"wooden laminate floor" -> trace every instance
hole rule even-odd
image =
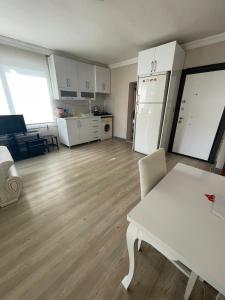
[[[176,300],[182,300],[187,279],[165,258],[150,246],[143,242],[142,253],[136,253],[137,267],[130,291],[126,292],[120,284],[121,280],[128,270],[128,257],[125,236],[127,225],[126,216],[129,211],[140,199],[140,192],[137,162],[143,155],[131,151],[131,144],[116,139],[88,144],[69,149],[62,147],[60,151],[18,162],[17,166],[24,180],[24,187],[23,194],[19,202],[0,210],[0,300],[7,299],[11,300],[18,299],[28,300],[37,299],[42,299],[113,300],[144,300],[148,299],[161,300],[167,299]],[[215,299],[215,291],[203,283],[198,282],[191,297],[192,300],[206,300]],[[209,169],[209,164],[170,154],[167,158],[169,170],[179,161],[204,169]]]

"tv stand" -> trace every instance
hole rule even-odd
[[[34,131],[29,131],[25,133],[19,134],[12,134],[8,135],[0,136],[0,145],[7,146],[14,160],[19,160],[45,153],[48,148],[48,141],[44,138],[40,138],[39,131],[36,131],[32,130]]]

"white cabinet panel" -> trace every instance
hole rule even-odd
[[[49,66],[52,84],[53,94],[54,99],[71,100],[91,99],[95,99],[95,78],[94,65],[79,62],[72,59],[67,58],[56,55],[51,55],[49,59]]]
[[[71,119],[66,121],[67,125],[67,128],[69,140],[69,145],[67,146],[75,145],[80,143],[80,125],[79,120],[78,120]]]
[[[79,87],[81,92],[94,92],[94,66],[89,64],[79,62]]]
[[[153,48],[152,48],[142,51],[139,52],[138,61],[138,75],[140,76],[144,76],[149,75],[153,73],[156,73],[168,71],[172,70],[173,66],[175,52],[177,44],[176,41],[169,43]]]
[[[138,59],[138,75],[148,75],[152,73],[153,71],[155,56],[155,48],[150,48],[152,49],[149,49],[139,52]]]
[[[54,60],[57,78],[59,88],[72,88],[77,90],[78,88],[78,69],[77,62],[73,60],[59,56],[54,55]]]
[[[176,42],[172,42],[172,43],[165,44],[157,47],[155,49],[155,59],[154,72],[160,72],[172,70],[175,52]]]
[[[109,94],[110,92],[110,70],[107,68],[102,67],[98,66],[95,66],[95,92],[98,93]]]
[[[101,121],[100,117],[92,117],[90,118],[70,118],[66,119],[62,118],[57,118],[57,122],[60,140],[60,142],[70,147],[71,146],[96,140],[100,139],[101,135],[100,126],[100,121]]]

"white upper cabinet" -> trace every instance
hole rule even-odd
[[[148,75],[153,72],[154,63],[155,59],[155,48],[150,48],[152,49],[149,49],[139,52],[138,59],[138,75]]]
[[[159,46],[155,48],[155,57],[154,72],[159,72],[168,71],[172,70],[173,66],[175,52],[176,46],[176,42],[173,42]]]
[[[153,73],[168,71],[172,71],[173,67],[175,52],[177,45],[176,41],[169,43],[153,48],[142,51],[139,52],[138,61],[138,75],[141,76],[149,75]]]
[[[95,91],[94,86],[94,66],[89,64],[79,62],[79,69],[78,67],[79,75],[79,83],[80,91],[83,92],[91,92],[93,93]]]
[[[95,92],[98,93],[106,94],[110,94],[110,71],[108,68],[97,66],[95,66]]]
[[[92,65],[76,61],[75,60],[56,55],[51,55],[49,58],[49,67],[51,79],[53,94],[54,99],[67,100],[95,100],[95,82],[94,65]]]
[[[58,86],[62,88],[69,88],[73,89],[78,90],[78,81],[77,66],[77,62],[75,61],[71,61],[70,59],[58,56],[55,56],[55,65],[57,78],[58,82]]]

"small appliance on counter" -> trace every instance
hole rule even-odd
[[[94,116],[112,116],[112,114],[104,111],[104,108],[99,106],[94,106],[92,109],[92,113],[93,111]]]
[[[56,110],[56,117],[63,118],[68,117],[69,115],[69,109],[68,109],[61,107],[57,107]]]

